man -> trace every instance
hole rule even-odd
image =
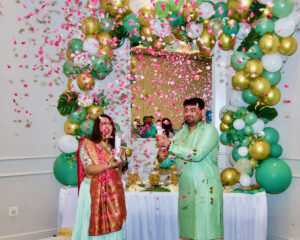
[[[142,131],[141,137],[147,138],[151,138],[155,137],[156,132],[156,128],[154,124],[153,125],[153,120],[154,120],[153,116],[146,116],[143,118],[144,126],[144,127]]]
[[[217,129],[212,124],[206,124],[201,120],[204,116],[204,103],[202,99],[198,98],[192,98],[184,101],[184,117],[186,126],[177,132],[174,139],[171,144],[169,139],[164,136],[157,136],[159,148],[157,159],[161,164],[160,167],[168,167],[176,163],[177,172],[179,181],[178,218],[179,220],[179,232],[182,239],[204,240],[213,239],[218,239],[223,237],[223,195],[217,161],[219,136]]]

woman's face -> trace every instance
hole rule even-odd
[[[101,135],[103,136],[103,140],[104,139],[110,138],[113,130],[113,127],[109,119],[105,117],[101,117],[100,120],[100,129]]]

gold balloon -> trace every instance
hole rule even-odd
[[[72,57],[71,58],[71,53],[70,48],[67,48],[66,52],[66,56],[68,59],[73,60],[74,56]]]
[[[219,47],[224,50],[226,51],[232,49],[236,41],[237,40],[233,37],[227,35],[223,32],[219,37],[218,42]]]
[[[129,7],[129,1],[127,0],[101,0],[100,3],[101,8],[105,9],[105,12],[114,17],[120,17],[125,14]]]
[[[100,45],[104,45],[104,46],[106,45],[111,47],[115,47],[116,44],[113,44],[113,39],[112,35],[106,32],[100,32],[97,36],[97,40],[98,40]]]
[[[222,184],[226,186],[230,186],[234,185],[239,182],[240,174],[237,170],[238,169],[232,168],[225,168],[221,173],[221,180]]]
[[[240,22],[243,20],[241,19],[247,19],[251,11],[249,11],[251,5],[253,1],[254,0],[227,0],[227,8],[228,12],[230,10],[232,11],[230,17]]]
[[[153,35],[149,26],[141,26],[139,32],[140,32],[140,36],[143,41],[151,44],[155,39],[155,36]]]
[[[111,48],[108,46],[102,45],[99,47],[98,54],[97,53],[98,56],[103,55],[107,57],[108,57],[109,61],[111,61],[113,57],[113,52]]]
[[[250,87],[251,91],[254,95],[258,97],[262,97],[266,95],[270,90],[271,86],[270,82],[264,77],[259,77],[251,81]]]
[[[86,111],[87,113],[88,118],[94,120],[100,115],[104,113],[104,111],[102,107],[98,105],[92,105],[88,107]]]
[[[280,44],[279,40],[277,36],[273,34],[266,34],[260,39],[259,43],[259,47],[261,51],[265,54],[273,54],[277,52]]]
[[[196,3],[192,4],[193,3],[189,3],[186,5],[187,6],[183,8],[182,13],[183,17],[185,20],[185,21],[189,22],[194,20],[198,18],[199,14],[197,10],[198,6]]]
[[[270,153],[270,149],[271,149],[270,145],[266,140],[262,139],[256,139],[253,144],[249,145],[248,150],[250,156],[256,160],[262,160],[268,157]]]
[[[88,17],[84,20],[82,22],[82,31],[83,31],[85,35],[93,35],[98,33],[100,29],[100,25],[98,19],[95,17],[89,16],[91,17]]]
[[[95,80],[93,76],[91,75],[93,74],[87,73],[82,73],[77,76],[77,84],[80,89],[84,91],[88,91],[92,89],[93,88],[95,84]]]
[[[155,14],[154,11],[152,11],[150,7],[145,6],[141,8],[140,8],[137,15],[138,17],[138,19],[141,25],[148,26],[150,25],[150,21],[153,19]]]
[[[151,45],[156,51],[160,51],[160,50],[165,48],[165,43],[161,40],[158,38],[156,38],[151,44]]]
[[[226,124],[230,125],[233,121],[232,114],[228,112],[226,113],[222,116],[222,117],[221,121]]]
[[[223,132],[228,130],[229,129],[229,125],[223,122],[220,124],[220,130]]]
[[[204,19],[202,23],[205,27],[208,27],[210,22],[210,20],[208,19]]]
[[[130,148],[126,148],[125,150],[125,154],[128,158],[129,157],[132,155],[132,149]]]
[[[246,76],[245,72],[242,69],[241,71],[237,71],[232,77],[232,85],[235,89],[240,90],[245,90],[245,89],[249,88],[250,84],[250,81]]]
[[[256,169],[258,166],[258,161],[253,158],[250,158],[249,160],[251,164],[252,168],[252,169]]]
[[[262,98],[264,104],[265,103],[267,105],[271,106],[275,105],[279,102],[281,97],[281,93],[279,89],[277,87],[273,86],[272,86],[269,92]]]
[[[212,54],[212,50],[216,43],[216,40],[214,35],[209,33],[205,27],[203,30],[203,31],[200,36],[197,40],[196,42],[198,47],[200,51],[204,57],[210,57]]]
[[[74,123],[69,120],[67,120],[64,124],[64,132],[69,135],[75,135],[75,130],[78,129],[76,130],[80,132],[80,123]]]
[[[294,37],[288,36],[290,37],[284,37],[280,39],[280,45],[278,51],[280,54],[289,56],[293,54],[297,49],[297,42]]]
[[[70,91],[71,91],[72,86],[71,85],[73,79],[69,78],[67,84],[67,90]]]
[[[255,139],[253,135],[248,135],[250,136],[247,136],[250,142],[250,144],[254,142]]]
[[[266,7],[263,11],[263,12],[260,16],[260,18],[269,18],[269,19],[273,18],[272,8],[267,6]]]
[[[175,37],[180,40],[183,41],[184,41],[184,38],[182,34],[180,34],[184,31],[178,28],[172,28],[172,31]],[[173,38],[172,40],[174,40]]]
[[[248,60],[246,64],[245,63],[244,72],[245,72],[247,77],[251,78],[255,78],[259,77],[262,73],[264,68],[263,69],[263,65],[260,60],[254,59],[250,59],[252,60]]]

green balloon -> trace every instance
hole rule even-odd
[[[157,1],[155,7],[155,12],[156,16],[160,17],[161,18],[166,18],[169,14],[170,8],[170,4],[168,2],[162,1]]]
[[[68,77],[75,73],[76,69],[73,65],[73,62],[71,60],[67,59],[63,65],[63,73]]]
[[[231,56],[231,63],[232,67],[236,70],[240,70],[244,69],[244,67],[248,60],[248,57],[246,53],[244,52],[239,51],[235,51]]]
[[[225,144],[225,145],[229,143],[227,137],[227,131],[225,131],[221,133],[220,137],[220,141],[224,144]]]
[[[288,188],[291,183],[292,179],[292,173],[290,168],[287,163],[286,163],[282,160],[278,158],[268,158],[262,161],[262,162],[256,170],[256,180],[259,185],[263,188],[264,188],[267,193],[276,194],[280,193],[284,191]]]
[[[129,33],[128,37],[133,43],[137,43],[141,42],[142,39],[138,36],[133,34],[134,33]]]
[[[76,186],[77,184],[77,167],[76,154],[74,158],[74,154],[70,154],[62,153],[56,159],[54,163],[53,170],[54,175],[57,180],[58,181],[62,184],[65,185]]]
[[[100,56],[94,56],[91,58],[91,62],[93,67],[95,71],[100,72],[106,72],[110,69],[112,68],[110,66],[111,64],[107,57],[103,55]]]
[[[170,11],[174,11],[178,10],[178,11],[182,8],[184,1],[185,0],[169,0],[168,2]],[[195,2],[199,5],[204,1],[202,0],[195,0]]]
[[[227,16],[227,7],[226,3],[222,2],[219,2],[215,4],[215,13],[214,17],[217,18],[223,18]]]
[[[280,82],[281,78],[281,73],[280,71],[274,72],[269,72],[265,70],[264,70],[262,74],[262,76],[266,78],[267,80],[268,78],[268,80],[272,86],[274,86],[278,84]]]
[[[282,149],[281,145],[280,145],[277,143],[273,144],[271,144],[271,146],[270,157],[274,157],[276,158],[281,156],[283,150]]]
[[[264,124],[267,124],[270,120],[266,118],[261,118],[262,121],[263,119]]]
[[[177,11],[174,11],[168,18],[168,20],[170,24],[172,27],[176,27],[180,26],[184,24],[184,19],[181,13],[182,12]]]
[[[246,125],[243,130],[246,136],[247,135],[248,136],[252,134],[253,132],[254,131],[252,126]]]
[[[263,129],[264,133],[265,133],[264,138],[269,144],[273,144],[278,143],[279,139],[279,134],[277,130],[271,127],[267,127]]]
[[[253,176],[254,172],[254,170],[252,169],[247,173],[251,178]]]
[[[247,112],[248,112],[248,109],[245,107],[238,107],[237,112],[237,114],[241,114],[242,115]]]
[[[67,117],[71,122],[75,123],[79,123],[86,119],[86,112],[85,108],[80,106],[79,109],[73,112],[69,115]]]
[[[91,136],[93,129],[94,125],[94,121],[90,119],[88,120],[87,120],[83,122],[80,124],[80,128],[81,132],[85,134],[87,136]]]
[[[136,16],[137,15],[131,14],[127,15],[124,19],[123,24],[123,28],[130,34],[134,34],[134,32],[138,32],[139,28],[140,28],[140,24]]]
[[[273,33],[274,27],[274,23],[271,19],[265,18],[261,18],[257,20],[255,24],[255,31],[258,35],[262,36],[268,33]]]
[[[250,143],[250,141],[248,137],[243,138],[240,142],[240,145],[244,147],[248,147]]]
[[[226,21],[223,27],[223,30],[225,34],[229,35],[229,36],[233,34],[237,34],[239,30],[239,22],[233,19],[230,19]]]
[[[115,26],[115,22],[112,18],[108,17],[104,17],[100,19],[100,31],[103,31],[110,32],[114,31]]]
[[[261,59],[264,54],[261,51],[259,47],[259,44],[255,44],[253,45],[248,49],[247,54],[251,59]]]
[[[83,44],[81,40],[79,39],[72,39],[70,42],[70,48],[72,51],[72,53],[76,53],[74,52],[78,51],[82,52],[83,50]]]
[[[293,10],[294,8],[294,0],[273,0],[272,3],[273,3],[272,12],[276,17],[281,18],[288,16]]]
[[[250,155],[248,154],[245,156],[240,156],[238,153],[238,149],[242,146],[238,145],[234,147],[232,152],[232,156],[235,161],[237,161],[242,158],[250,158]]]
[[[250,112],[246,115],[245,119],[245,123],[248,125],[250,125],[256,122],[257,121],[257,117],[255,113],[254,112]]]
[[[245,102],[249,104],[254,103],[258,100],[258,97],[253,94],[250,89],[251,88],[247,88],[249,89],[243,90],[242,95],[242,97]]]
[[[116,132],[120,132],[121,130],[120,125],[119,127],[119,123],[118,125],[115,121],[114,123],[114,127],[115,125]]]

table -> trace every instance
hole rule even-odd
[[[179,239],[177,212],[177,203],[178,193],[146,192],[126,192],[127,219],[125,224],[126,240],[148,240],[152,239],[159,240],[174,240]],[[224,201],[224,240],[266,240],[267,236],[267,201],[265,192],[255,193],[257,194],[233,193],[223,193]],[[58,229],[72,228],[75,219],[78,193],[77,188],[62,188],[59,195],[58,218]]]

